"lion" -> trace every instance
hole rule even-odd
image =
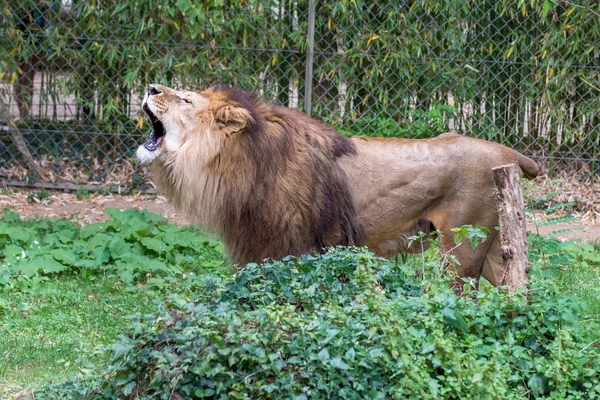
[[[268,104],[256,95],[229,88],[213,87],[200,92],[174,89],[154,84],[149,86],[141,106],[152,122],[152,134],[136,153],[137,159],[148,167],[157,187],[180,212],[208,231],[221,236],[233,263],[242,264],[320,251],[335,245],[366,246],[377,255],[389,258],[398,254],[422,251],[423,247],[414,243],[409,247],[409,237],[419,232],[429,235],[438,231],[440,248],[453,256],[448,264],[454,267],[459,280],[483,277],[496,286],[503,284],[502,262],[497,234],[498,214],[492,175],[492,167],[513,163],[519,167],[523,176],[533,179],[540,170],[534,161],[503,145],[448,132],[432,139],[413,139],[346,137],[332,128],[295,110]],[[489,229],[488,239],[474,248],[469,245],[455,246],[452,228],[478,224]]]

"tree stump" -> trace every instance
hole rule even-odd
[[[526,223],[522,190],[520,179],[520,170],[514,163],[493,168],[493,177],[497,190],[499,218],[501,255],[503,263],[502,285],[507,286],[510,293],[514,293],[517,288],[526,286],[529,278],[529,268]]]

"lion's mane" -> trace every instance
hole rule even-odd
[[[287,255],[298,255],[320,250],[331,245],[363,245],[363,233],[353,203],[345,173],[336,161],[340,156],[356,154],[355,144],[338,132],[296,111],[267,104],[251,94],[224,88],[213,88],[201,93],[209,99],[209,107],[198,115],[197,125],[192,132],[185,132],[186,140],[178,151],[169,153],[152,163],[150,167],[155,182],[176,208],[192,220],[212,232],[221,235],[233,263],[260,262],[266,258],[279,259]],[[245,127],[235,135],[224,135],[218,128],[223,121]]]

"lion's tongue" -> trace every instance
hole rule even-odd
[[[144,144],[144,146],[147,150],[152,151],[156,150],[160,145],[164,139],[164,135],[162,136],[156,137],[154,133],[147,139],[147,140]]]

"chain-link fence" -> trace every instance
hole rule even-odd
[[[0,31],[0,92],[2,100],[0,155],[0,177],[9,180],[23,179],[27,174],[29,154],[55,181],[121,183],[131,186],[139,185],[142,174],[128,160],[149,130],[139,111],[141,94],[148,83],[157,82],[177,87],[202,89],[220,82],[258,93],[271,102],[301,109],[348,134],[408,137],[430,137],[449,129],[503,143],[545,162],[584,162],[597,171],[600,146],[600,2],[588,0],[393,0],[298,1],[294,0],[211,0],[196,2],[189,0],[65,0],[29,1],[0,0],[2,11]]]

